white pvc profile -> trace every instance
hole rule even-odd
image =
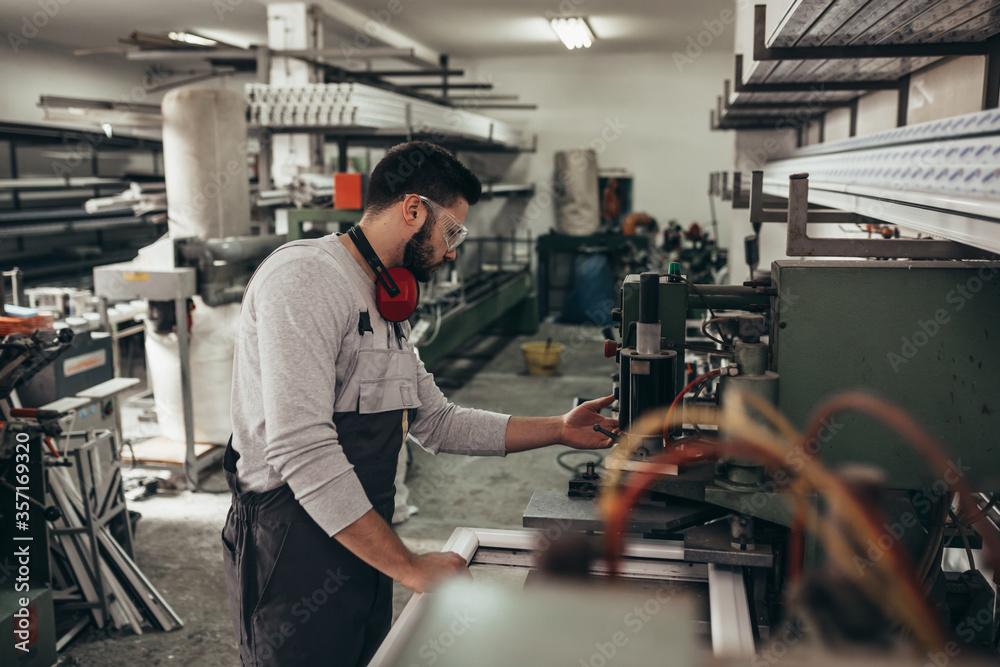
[[[273,86],[265,84],[254,83],[245,85],[245,93],[250,112],[250,123],[268,127],[364,127],[449,133],[515,146],[521,141],[521,133],[506,123],[476,113],[474,103],[464,107],[450,107],[361,84],[310,84],[295,86]]]
[[[924,193],[912,191],[891,193],[896,199],[884,199],[885,193],[877,189],[860,186],[838,186],[826,183],[810,184],[809,203],[853,212],[879,220],[1000,254],[1000,223],[971,216],[983,216],[992,217],[1000,215],[1000,201],[969,198],[943,193]],[[782,183],[776,180],[765,180],[763,190],[766,194],[788,198],[788,184],[787,179]]]
[[[733,657],[746,658],[754,656],[756,650],[751,623],[748,601],[743,576],[743,571],[740,566],[709,564],[709,605],[713,654],[718,657]]]
[[[543,530],[523,530],[479,529],[460,527],[455,530],[442,548],[442,552],[453,551],[463,557],[467,563],[472,561],[478,549],[506,549],[518,551],[532,551]],[[369,667],[387,667],[392,664],[423,614],[428,600],[426,593],[414,593],[369,664]],[[630,558],[666,561],[677,561],[683,559],[684,552],[683,543],[676,541],[627,540],[624,547],[624,556]],[[627,578],[631,575],[627,562],[622,564],[621,574]],[[749,608],[744,609],[745,617],[749,623]],[[713,623],[713,646],[716,631]],[[753,645],[752,629],[749,642]],[[645,570],[637,573],[641,576],[645,574]],[[744,605],[746,605],[746,596],[744,591]],[[711,577],[709,583],[711,596]]]

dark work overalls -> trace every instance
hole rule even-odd
[[[362,561],[319,527],[295,499],[287,484],[263,493],[242,491],[236,472],[239,455],[229,443],[223,465],[233,497],[222,537],[230,606],[242,666],[332,665],[350,667],[366,665],[389,630],[391,620],[392,580]],[[354,284],[360,315],[358,332],[363,342],[335,402],[333,418],[341,445],[375,510],[389,523],[393,513],[397,457],[418,404],[415,355],[401,345],[402,329],[370,314],[359,284]],[[304,240],[295,245],[322,245]]]

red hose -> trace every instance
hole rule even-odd
[[[669,408],[664,422],[663,433],[664,441],[668,443],[668,434],[674,409],[680,404],[684,397],[689,391],[702,382],[720,374],[722,369],[716,369],[700,376],[689,383],[674,399]]]
[[[51,437],[46,436],[44,439],[45,444],[47,445],[49,449],[56,458],[61,458],[60,454],[55,447],[52,441]]]

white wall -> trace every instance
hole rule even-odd
[[[23,123],[56,125],[62,127],[75,126],[67,122],[45,122],[43,110],[38,107],[39,97],[45,95],[116,101],[128,104],[159,104],[164,92],[149,92],[160,85],[185,78],[183,73],[173,73],[168,67],[156,67],[125,60],[123,56],[106,55],[98,56],[76,56],[66,47],[33,40],[15,55],[7,54],[0,58],[0,78],[4,91],[0,98],[0,121]],[[224,87],[241,91],[243,78],[238,81],[231,77],[198,82],[199,87]],[[90,130],[97,129],[92,125],[78,125]],[[121,133],[128,133],[123,127]]]
[[[0,98],[0,121],[30,123],[43,123],[44,113],[38,106],[40,96],[47,95],[96,99],[133,100],[138,103],[149,103],[148,95],[143,92],[144,67],[125,61],[122,57],[106,56],[73,57],[65,47],[55,47],[36,40],[21,49],[17,55],[5,54],[0,60],[0,76],[5,92]],[[134,94],[131,89],[136,86],[140,88]]]
[[[970,56],[957,58],[945,59],[911,76],[907,115],[907,124],[913,124],[981,111],[982,107],[985,70],[985,58],[980,56]]]
[[[850,108],[844,107],[833,109],[826,113],[824,134],[826,142],[838,141],[849,138],[850,134],[850,119],[851,113]]]
[[[582,51],[546,57],[502,58],[458,63],[472,80],[483,77],[494,82],[494,93],[519,94],[521,103],[538,103],[537,111],[481,110],[485,113],[523,126],[527,135],[538,134],[538,152],[521,155],[510,164],[503,176],[506,182],[536,181],[540,191],[523,211],[533,234],[544,233],[554,225],[554,209],[549,193],[553,176],[555,151],[592,146],[598,152],[598,167],[623,167],[635,175],[633,211],[645,211],[662,222],[675,218],[683,225],[696,220],[706,226],[710,219],[707,193],[709,172],[727,170],[733,161],[733,142],[729,133],[710,131],[708,114],[731,68],[732,54],[707,52],[680,68],[667,53],[650,53],[610,55]],[[482,207],[482,215],[508,215],[518,212],[517,202]],[[720,235],[724,244],[727,238],[727,208],[719,205]]]

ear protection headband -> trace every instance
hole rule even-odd
[[[379,314],[385,319],[392,322],[400,322],[410,318],[419,303],[419,285],[411,272],[401,266],[386,269],[359,226],[354,226],[347,233],[375,274],[376,278],[376,304]]]

